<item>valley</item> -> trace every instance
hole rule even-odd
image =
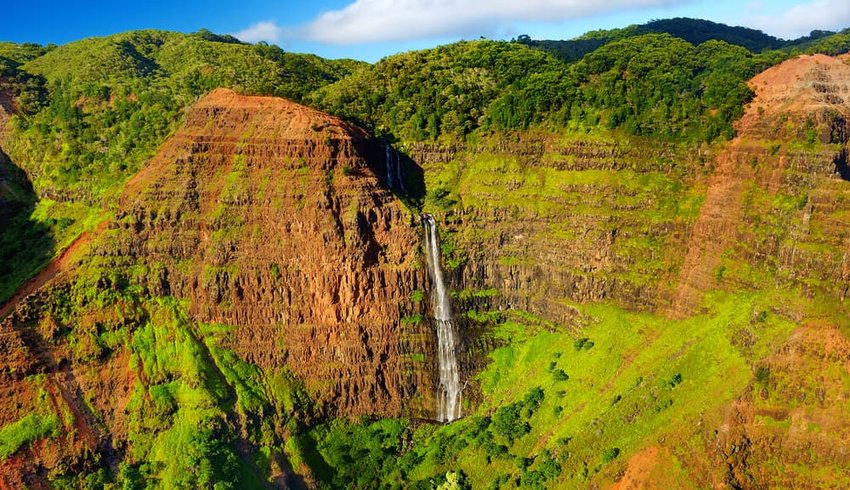
[[[131,32],[49,48],[0,42],[0,178],[2,278],[0,320],[0,488],[850,488],[850,337],[850,184],[847,167],[850,104],[850,33],[831,33],[783,46],[754,34],[743,44],[727,30],[694,44],[662,21],[630,30],[615,30],[588,43],[469,41],[392,56],[374,64],[293,54],[208,33]]]

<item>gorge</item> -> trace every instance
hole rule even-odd
[[[50,48],[0,43],[0,420],[0,488],[850,488],[850,422],[845,415],[850,394],[850,183],[847,178],[850,97],[850,32],[818,34],[787,45],[751,32],[700,24],[714,39],[684,40],[694,21],[671,20],[676,36],[639,25],[571,41],[470,41],[396,55],[373,64],[298,55],[217,35],[137,31]]]

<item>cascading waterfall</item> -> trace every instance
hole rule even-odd
[[[385,159],[386,163],[386,171],[387,183],[389,188],[394,188],[394,183],[393,179],[395,174],[392,163],[392,150],[389,144],[385,144],[385,151],[386,155]]]
[[[405,182],[401,162],[397,151],[393,149],[392,153],[393,153],[394,160],[396,172],[397,181],[399,186],[399,188],[402,192],[406,192]]]
[[[432,215],[423,215],[422,220],[424,225],[426,238],[426,256],[433,287],[432,296],[432,307],[437,330],[439,379],[440,383],[437,419],[442,422],[449,422],[460,417],[461,413],[460,402],[461,398],[460,375],[456,352],[457,343],[455,330],[452,320],[450,300],[441,268],[439,242],[436,223]]]
[[[396,188],[406,193],[406,191],[402,166],[397,152],[389,144],[385,144],[386,174],[389,188]]]

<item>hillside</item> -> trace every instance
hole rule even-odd
[[[190,487],[225,478],[249,484],[259,476],[249,462],[238,462],[227,441],[254,448],[246,456],[266,454],[266,464],[280,469],[279,445],[296,426],[319,414],[401,414],[404,396],[406,412],[416,411],[409,396],[430,397],[428,377],[409,377],[417,365],[399,354],[400,332],[390,327],[419,306],[408,299],[424,279],[416,271],[416,237],[408,223],[410,218],[384,188],[369,163],[384,150],[357,127],[282,99],[240,96],[220,88],[193,105],[182,128],[170,137],[146,168],[127,184],[113,220],[91,242],[85,252],[2,323],[4,339],[21,343],[4,352],[2,425],[33,413],[66,441],[45,461],[32,458],[39,446],[3,461],[5,485],[31,484],[60,464],[78,472],[96,462],[86,454],[101,454],[109,465],[124,461],[138,472],[138,483],[179,480]],[[191,457],[196,444],[211,445],[212,453],[176,460],[165,455],[175,450]],[[182,465],[211,464],[210,473],[179,477]],[[186,429],[198,423],[215,428],[199,435],[186,434]],[[407,335],[425,338],[414,326]],[[427,349],[427,339],[413,348]]]
[[[571,62],[577,61],[587,54],[611,42],[650,33],[667,34],[696,45],[709,41],[722,41],[728,44],[742,47],[753,53],[760,53],[768,51],[795,48],[806,48],[816,44],[823,39],[833,36],[835,32],[825,31],[813,31],[810,35],[791,40],[784,40],[768,35],[761,31],[741,26],[732,26],[700,19],[685,18],[655,20],[639,25],[618,29],[593,31],[574,39],[566,40],[535,40],[526,35],[519,36],[517,40],[522,43],[551,53],[564,61]]]
[[[463,137],[476,131],[513,131],[539,126],[576,129],[621,128],[632,134],[647,134],[666,139],[712,140],[732,135],[732,124],[751,95],[745,83],[761,62],[745,49],[714,41],[697,46],[667,35],[649,34],[611,42],[569,66],[546,54],[518,43],[484,41],[468,42],[389,57],[338,82],[319,89],[308,100],[319,107],[363,123],[368,128],[405,140],[421,141]]]
[[[33,230],[17,231],[60,251],[106,218],[104,211],[113,205],[125,182],[150,159],[168,136],[181,124],[183,108],[214,87],[228,87],[251,93],[288,96],[298,101],[315,88],[336,80],[360,66],[361,62],[324,60],[315,56],[285,53],[277,47],[219,41],[202,32],[190,35],[158,31],[139,31],[111,36],[87,39],[48,50],[27,46],[0,45],[0,54],[16,60],[6,77],[0,77],[0,102],[14,99],[20,116],[4,125],[4,132],[15,135],[0,146],[13,163],[25,171],[39,200],[34,210],[19,219],[34,224]],[[25,248],[17,253],[15,244],[0,243],[0,253],[20,257],[7,264],[11,269],[0,283],[0,302],[11,296],[16,288],[46,264],[46,247]]]
[[[590,33],[580,39],[587,51],[568,61],[522,38],[519,42],[468,41],[388,57],[372,65],[286,53],[275,46],[243,44],[232,36],[136,31],[57,46],[0,44],[0,316],[0,488],[849,488],[850,308],[848,124],[850,110],[850,34],[821,33],[784,42],[755,31],[684,18]],[[459,391],[459,419],[439,424],[448,391],[449,371]]]

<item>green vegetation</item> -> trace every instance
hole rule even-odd
[[[424,207],[445,219],[440,248],[446,270],[458,278],[488,243],[500,243],[494,263],[523,275],[536,264],[532,251],[541,243],[570,243],[601,264],[561,265],[555,252],[547,268],[577,283],[589,277],[637,294],[664,288],[678,270],[666,255],[679,248],[702,203],[703,148],[734,135],[733,125],[751,96],[746,79],[797,51],[839,53],[850,48],[850,33],[817,33],[789,45],[752,30],[679,19],[589,34],[562,46],[520,39],[515,42],[473,41],[389,57],[372,66],[287,53],[272,45],[250,45],[207,31],[186,35],[157,31],[138,31],[53,47],[0,43],[0,87],[16,94],[22,111],[12,121],[8,161],[1,167],[0,301],[9,297],[60,250],[108,215],[128,178],[144,165],[179,124],[183,109],[212,88],[225,86],[247,93],[278,95],[309,103],[362,124],[402,148],[414,142],[467,143],[468,149],[424,170]],[[121,353],[128,357],[132,381],[122,417],[126,453],[115,475],[93,462],[89,475],[50,474],[56,485],[199,488],[257,488],[289,468],[326,488],[584,488],[600,486],[622,475],[626,462],[656,440],[671,441],[670,468],[713,458],[710,426],[741,393],[757,393],[765,405],[779,398],[775,386],[791,377],[766,363],[806,315],[833,320],[840,310],[805,299],[820,290],[813,278],[805,291],[773,289],[789,273],[773,262],[757,271],[727,255],[714,272],[719,284],[752,285],[759,292],[713,292],[704,299],[705,313],[683,320],[624,310],[615,298],[592,304],[572,304],[560,290],[529,299],[529,313],[514,307],[497,309],[501,291],[472,284],[452,292],[462,320],[483,332],[468,361],[482,367],[470,384],[464,419],[442,426],[415,420],[330,419],[311,399],[303,382],[284,367],[260,368],[234,352],[234,327],[197,322],[178,298],[155,296],[148,288],[167,271],[162,263],[136,264],[129,258],[92,255],[69,281],[49,290],[44,307],[56,327],[48,341],[67,350],[61,362],[93,367]],[[754,187],[744,198],[750,232],[769,247],[793,219],[823,197],[762,191]],[[41,408],[0,429],[0,460],[41,439],[59,437],[74,416]],[[252,231],[220,207],[206,245],[212,257]],[[455,226],[481,210],[529,228],[513,232]],[[242,160],[236,159],[219,198],[250,202]],[[205,288],[235,273],[233,265],[206,265],[196,278]],[[424,349],[401,353],[412,374],[430,367]],[[543,299],[564,313],[565,325],[539,317]],[[588,170],[573,151],[580,144],[605,164]],[[271,262],[257,269],[279,284],[290,269]],[[422,313],[406,311],[401,321],[404,330],[428,324]],[[670,471],[676,487],[698,486],[686,471]],[[424,308],[428,292],[417,288],[405,299]],[[813,124],[799,144],[813,148],[819,143]],[[610,257],[596,257],[593,247],[612,242]],[[120,229],[108,229],[102,243],[121,239]],[[821,247],[830,252],[833,245],[800,242],[798,249]],[[818,398],[817,390],[804,385],[806,397]],[[789,423],[760,415],[768,425]],[[777,142],[768,151],[777,156],[783,149]],[[815,222],[806,233],[823,233]],[[546,279],[532,270],[530,281]],[[357,177],[348,166],[340,174]]]
[[[767,294],[718,297],[711,300],[711,313],[679,322],[651,315],[630,313],[610,305],[575,305],[594,322],[585,332],[592,335],[597,347],[588,350],[588,338],[575,339],[563,330],[549,331],[514,319],[498,325],[497,334],[508,342],[492,353],[492,362],[478,377],[486,398],[478,409],[461,420],[441,427],[426,425],[417,427],[404,420],[354,423],[337,420],[310,432],[321,458],[310,463],[323,470],[323,480],[333,486],[364,488],[380,483],[391,487],[426,488],[446,482],[446,472],[464,474],[473,488],[499,487],[517,481],[522,488],[586,487],[616,473],[616,462],[636,452],[650,435],[679,441],[695,452],[692,458],[704,458],[699,440],[691,440],[693,423],[732,400],[750,382],[764,379],[765,374],[754,374],[750,363],[778,346],[794,326],[790,322],[772,315],[758,322],[753,313],[781,296]],[[758,329],[758,340],[747,353],[739,349],[733,337],[740,328]],[[546,372],[572,372],[562,379],[540,375]],[[685,475],[678,475],[681,487],[694,485]]]
[[[547,79],[536,82],[541,87],[562,69],[561,63],[553,57],[517,44],[481,41],[457,43],[429,50],[406,53],[387,58],[375,65],[356,72],[333,85],[317,91],[308,99],[321,108],[354,120],[379,132],[389,132],[399,138],[416,140],[435,139],[442,135],[453,136],[465,135],[479,127],[489,114],[489,106],[512,86],[525,83],[529,73],[547,73]]]
[[[477,129],[506,130],[524,129],[533,125],[622,127],[632,134],[652,134],[657,137],[709,140],[722,136],[731,137],[731,125],[751,95],[744,82],[755,73],[756,62],[746,49],[715,41],[699,47],[668,35],[647,34],[615,41],[598,49],[571,66],[541,52],[518,43],[481,41],[459,43],[430,50],[393,56],[317,92],[312,97],[313,102],[331,112],[341,114],[379,131],[387,131],[402,139],[421,140],[464,136]]]
[[[0,461],[4,460],[14,453],[19,449],[27,444],[40,438],[57,435],[60,427],[58,416],[52,414],[47,416],[36,413],[31,413],[18,421],[3,427],[0,431]]]
[[[814,31],[809,35],[794,40],[784,41],[760,31],[744,27],[730,26],[700,19],[685,18],[657,19],[641,25],[634,25],[624,28],[592,31],[572,40],[534,40],[525,35],[518,36],[516,41],[552,53],[565,61],[572,62],[610,42],[651,33],[666,34],[685,40],[696,45],[712,40],[725,42],[732,45],[740,46],[754,53],[780,49],[791,50],[811,47],[820,41],[836,34],[828,31]]]
[[[811,36],[787,43],[755,30],[690,19],[671,19],[617,30],[592,32],[574,41],[531,41],[526,35],[511,43],[486,41],[465,42],[388,57],[310,95],[307,99],[324,110],[347,117],[381,134],[388,133],[401,140],[414,141],[464,138],[476,131],[518,130],[539,126],[550,128],[621,128],[632,134],[687,141],[710,141],[734,136],[733,124],[752,95],[745,82],[761,70],[800,52],[838,53],[848,50],[848,33],[813,32]]]

